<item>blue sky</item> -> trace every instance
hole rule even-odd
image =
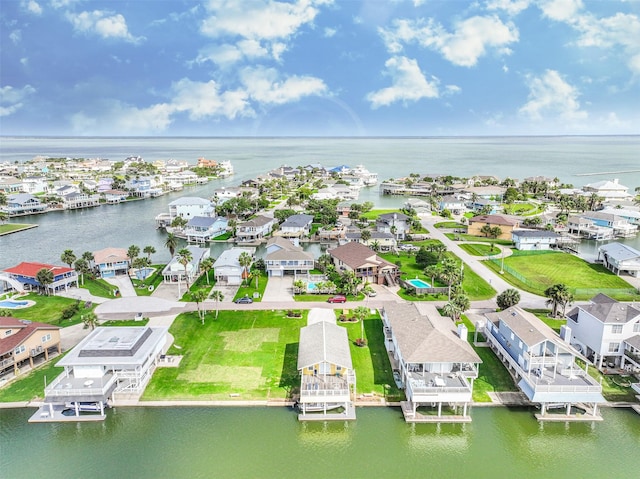
[[[269,136],[384,136],[592,134],[640,134],[640,0],[585,0],[361,0],[256,0],[164,1],[2,0],[0,7],[0,135]]]

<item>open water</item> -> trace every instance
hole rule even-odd
[[[111,411],[103,424],[26,424],[32,409],[0,409],[0,479],[31,477],[64,478],[309,478],[537,478],[640,478],[640,416],[629,409],[603,408],[603,423],[538,424],[531,410],[497,407],[473,408],[471,425],[406,425],[398,408],[358,408],[356,422],[333,424],[300,424],[289,408],[120,408]],[[58,263],[64,248],[80,253],[109,246],[154,245],[158,249],[157,260],[168,259],[163,234],[154,229],[154,216],[168,210],[167,203],[180,196],[207,196],[221,185],[231,185],[283,164],[297,166],[318,162],[328,166],[364,164],[370,171],[378,172],[381,180],[415,172],[459,175],[494,174],[501,177],[554,176],[577,186],[603,179],[617,178],[632,190],[640,184],[640,173],[580,176],[576,174],[639,170],[640,137],[543,137],[535,138],[326,139],[80,138],[1,138],[0,161],[24,161],[36,156],[101,157],[119,161],[133,154],[148,159],[183,159],[194,163],[199,156],[233,162],[236,176],[159,198],[115,206],[31,216],[24,219],[40,226],[22,233],[0,237],[0,269],[28,260]],[[359,201],[371,200],[379,206],[399,206],[405,199],[378,197],[377,187],[363,190]]]

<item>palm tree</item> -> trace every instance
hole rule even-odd
[[[166,241],[164,246],[169,249],[169,250],[171,257],[173,257],[177,248],[178,244],[178,238],[172,233],[168,233]]]
[[[437,265],[429,265],[431,266],[427,266],[424,270],[424,274],[431,278],[431,284],[430,282],[431,287],[434,287],[435,277],[439,275],[439,269]]]
[[[210,257],[208,257],[203,260],[202,260],[200,264],[200,268],[205,272],[207,280],[207,284],[210,284],[209,279],[209,272],[213,267],[213,259]]]
[[[92,330],[99,324],[98,318],[96,314],[92,311],[91,311],[84,315],[83,316],[83,321],[84,325]]]
[[[224,296],[222,292],[218,290],[214,290],[213,292],[212,290],[210,297],[215,301],[216,307],[216,320],[218,317],[218,311],[219,313],[218,303],[223,301],[224,300]]]
[[[305,291],[305,282],[302,280],[295,280],[293,283],[294,290],[294,294],[296,292],[301,293],[304,289]],[[317,282],[315,287],[319,288],[319,284]]]
[[[127,250],[127,254],[129,258],[131,265],[138,257],[140,253],[140,249],[139,247],[135,245],[131,245]]]
[[[183,265],[184,269],[185,281],[187,286],[186,290],[188,291],[190,287],[187,269],[187,265],[191,262],[193,258],[192,254],[189,249],[183,248],[178,251],[177,257],[178,255],[178,262]]]
[[[49,296],[49,290],[48,286],[53,283],[54,279],[53,272],[46,268],[41,268],[36,274],[36,279],[41,286],[45,290],[45,294]]]
[[[488,224],[486,224],[481,227],[480,232],[486,236],[487,237],[489,237],[491,234],[492,236],[492,227]]]
[[[204,326],[204,315],[205,317],[204,311],[200,309],[200,304],[207,299],[208,295],[208,291],[204,288],[200,288],[190,294],[194,302],[196,302],[198,313],[202,323]]]
[[[156,253],[156,248],[150,245],[149,245],[144,247],[143,252],[148,256],[146,257],[150,260],[151,255]]]
[[[75,271],[81,275],[81,282],[83,286],[84,284],[84,275],[89,273],[90,272],[90,268],[89,264],[86,259],[81,257],[75,261],[74,266]]]
[[[460,315],[462,311],[458,305],[451,301],[450,301],[443,306],[442,311],[443,315],[447,316],[451,318],[455,321],[457,320],[457,319]]]
[[[366,346],[366,341],[364,337],[364,320],[370,313],[366,307],[362,306],[359,306],[353,310],[354,316],[358,319],[361,325],[361,334],[360,338],[357,343],[360,346]]]
[[[460,291],[456,293],[452,299],[452,302],[458,309],[460,313],[453,318],[457,321],[460,319],[460,315],[467,311],[471,306],[470,300],[467,295]]]
[[[557,318],[558,309],[559,305],[563,307],[563,315],[567,304],[573,301],[573,296],[565,284],[560,283],[553,285],[545,290],[544,293],[545,297],[549,298],[545,304],[552,306],[552,316]]]
[[[81,258],[85,260],[89,265],[91,269],[92,265],[92,264],[95,260],[94,254],[93,253],[89,251],[85,251],[84,253],[83,251]]]
[[[512,288],[510,288],[505,290],[497,296],[496,300],[498,308],[504,310],[509,308],[518,304],[521,298],[519,291]]]
[[[4,224],[7,220],[9,217],[9,215],[7,213],[3,212],[0,211],[0,223]]]
[[[253,259],[250,254],[246,252],[242,252],[239,256],[238,261],[240,265],[241,266],[242,266],[244,270],[243,277],[248,277],[248,269],[251,264],[253,260]]]
[[[367,229],[363,229],[361,232],[361,239],[363,243],[367,243],[371,238],[371,231]]]
[[[72,265],[76,260],[77,259],[75,255],[71,249],[67,249],[62,253],[61,257],[61,261],[64,263],[69,265],[69,268],[72,268]]]
[[[441,264],[440,274],[440,278],[446,282],[448,286],[448,301],[452,300],[451,299],[451,289],[453,284],[461,279],[460,269],[457,264],[453,259],[449,258],[445,258]]]

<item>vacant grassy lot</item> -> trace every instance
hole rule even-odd
[[[234,300],[244,296],[248,296],[253,298],[254,293],[258,292],[258,297],[253,299],[256,302],[260,302],[263,298],[267,283],[268,279],[265,275],[261,275],[258,279],[258,283],[256,288],[256,278],[252,279],[247,283],[243,282],[239,288],[234,299]]]
[[[176,340],[168,354],[184,354],[179,368],[158,368],[145,392],[143,400],[259,400],[290,398],[299,386],[297,366],[299,331],[306,323],[307,311],[303,312],[303,318],[288,318],[284,311],[247,311],[242,313],[234,311],[221,311],[217,320],[207,317],[204,327],[194,313],[180,315],[170,329]],[[360,324],[345,323],[351,343],[352,360],[357,376],[357,389],[359,393],[370,393],[396,400],[404,396],[396,389],[384,344],[381,320],[375,315],[365,320],[364,327],[368,345],[364,347],[358,347],[353,343],[361,334]]]
[[[500,249],[490,244],[483,244],[465,243],[459,245],[461,249],[470,254],[476,256],[486,256],[499,254],[501,251]]]
[[[13,233],[21,230],[28,229],[38,226],[31,224],[24,224],[8,223],[6,224],[0,224],[0,236],[6,234]]]
[[[83,281],[80,281],[80,287],[86,289],[94,296],[108,298],[114,298],[114,292],[117,288],[109,283],[103,279],[99,278],[95,279],[89,279],[86,274]]]
[[[95,309],[96,305],[93,305],[89,308],[85,308],[85,304],[82,300],[78,303],[79,307],[78,311],[69,319],[62,319],[62,311],[66,308],[71,306],[77,302],[77,300],[58,296],[45,296],[32,293],[25,296],[20,297],[21,300],[31,300],[37,302],[34,306],[23,309],[11,309],[10,313],[12,317],[50,324],[60,325],[64,327],[82,322],[82,316]]]
[[[472,397],[474,402],[491,402],[488,392],[518,391],[518,389],[509,373],[505,367],[489,347],[474,347],[475,351],[479,355],[483,362],[479,368],[479,376],[474,382],[473,396]]]
[[[542,296],[545,289],[552,285],[561,283],[565,284],[571,289],[597,289],[601,290],[612,289],[631,289],[630,285],[622,279],[609,271],[601,265],[591,264],[571,254],[559,252],[546,252],[533,255],[513,252],[515,254],[504,259],[505,270],[504,279],[517,287]],[[498,272],[501,265],[486,260],[485,265]],[[588,299],[594,295],[590,292],[582,295],[578,293],[575,299],[580,300]],[[511,274],[512,270],[516,274]]]
[[[463,233],[444,233],[448,238],[455,241],[481,242],[491,243],[508,246],[513,246],[513,242],[509,240],[498,239],[480,236],[475,236]]]
[[[10,384],[0,390],[0,402],[16,402],[29,401],[37,399],[42,399],[44,395],[45,379],[49,383],[62,372],[65,368],[53,366],[65,355],[63,354],[43,365],[21,376]]]

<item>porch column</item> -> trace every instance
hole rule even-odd
[[[442,416],[441,415],[441,412],[442,402],[438,402],[438,417]]]
[[[49,358],[48,355],[48,348],[45,348],[44,351],[45,355],[45,359],[47,362]]]
[[[546,403],[541,403],[541,415],[544,416],[546,411]]]
[[[30,354],[29,359],[29,360],[31,368],[33,368],[34,364],[33,363],[33,358]]]
[[[567,403],[566,411],[566,415],[569,416],[571,412],[571,403]]]
[[[596,416],[597,412],[597,410],[598,404],[594,402],[593,407],[593,409],[592,416]]]
[[[467,404],[469,403],[465,402],[463,405],[463,417],[467,416]]]
[[[623,353],[621,357],[620,365],[620,369],[624,369],[625,361],[624,348],[623,349]]]

